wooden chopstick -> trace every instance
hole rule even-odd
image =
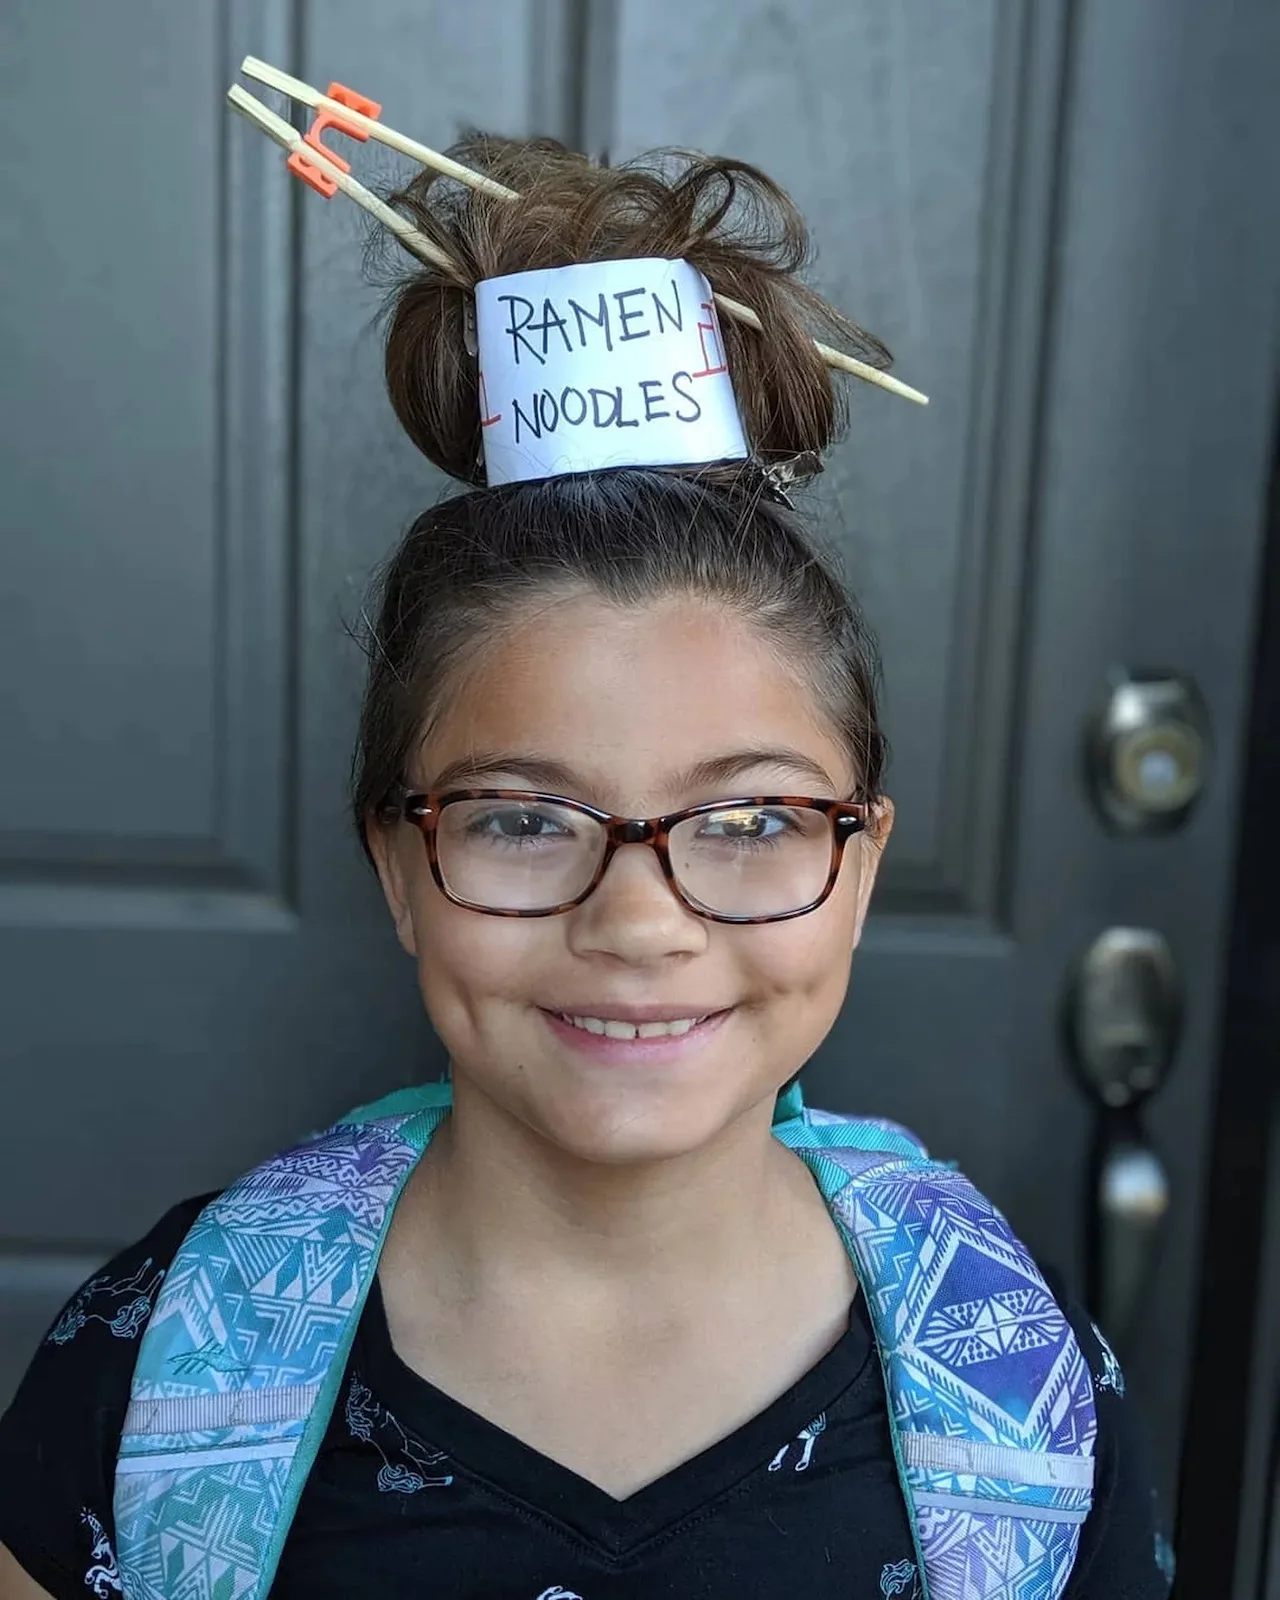
[[[827,365],[847,372],[881,388],[922,405],[929,404],[927,396],[888,374],[844,352],[815,339],[813,343]],[[718,292],[712,291],[718,306],[734,319],[757,329],[763,329],[759,315],[750,307]]]
[[[328,110],[382,144],[473,189],[510,202],[521,199],[519,193],[349,107],[255,57],[246,56],[240,65],[243,74],[317,110]],[[322,157],[290,125],[245,91],[234,85],[228,92],[228,102],[291,152],[302,148],[306,158],[334,179],[345,193],[382,222],[414,254],[458,279],[453,265],[439,248],[369,191]],[[929,404],[927,396],[889,374],[816,339],[812,341],[826,364],[920,405]],[[763,323],[752,307],[713,290],[716,303],[730,318],[760,330]]]
[[[249,55],[240,65],[243,74],[315,109],[328,110],[384,145],[482,192],[507,201],[521,198],[517,192],[386,126],[378,120],[364,115],[323,94],[311,86]]]
[[[396,236],[405,247],[419,259],[443,271],[454,281],[458,281],[458,270],[445,252],[374,194],[318,152],[288,123],[238,85],[234,85],[228,90],[227,101],[236,110],[289,152],[302,151],[306,160],[332,179],[345,194],[372,215]]]

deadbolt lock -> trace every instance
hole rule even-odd
[[[1125,671],[1113,675],[1111,695],[1089,729],[1088,764],[1091,791],[1100,813],[1118,831],[1134,833],[1166,832],[1180,825],[1191,811],[1206,782],[1209,758],[1209,727],[1207,710],[1195,684],[1182,675]]]

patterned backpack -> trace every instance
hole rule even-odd
[[[262,1600],[270,1588],[292,1519],[328,1423],[397,1197],[451,1104],[451,1086],[434,1084],[389,1095],[251,1171],[201,1212],[169,1269],[139,1350],[117,1464],[114,1505],[120,1571],[127,1600],[165,1600],[180,1593],[208,1600]],[[929,1160],[919,1141],[895,1124],[807,1109],[796,1085],[778,1100],[772,1133],[808,1164],[848,1249],[871,1315],[888,1397],[893,1446],[927,1600],[976,1600],[999,1592],[1028,1600],[1056,1600],[1067,1584],[1092,1496],[1096,1420],[1091,1375],[1070,1326],[1040,1274],[1000,1213],[954,1168]]]

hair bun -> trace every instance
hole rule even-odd
[[[716,290],[750,306],[761,317],[761,331],[721,317],[726,358],[748,441],[762,461],[778,460],[826,448],[844,421],[842,398],[811,336],[833,337],[874,367],[890,365],[886,348],[802,282],[799,275],[810,259],[809,230],[787,194],[761,171],[743,162],[679,151],[657,152],[615,168],[600,166],[553,140],[514,140],[475,134],[450,148],[451,158],[520,193],[519,202],[500,199],[426,169],[387,199],[447,252],[457,269],[456,279],[424,265],[397,277],[387,304],[386,375],[391,404],[411,439],[440,469],[465,482],[483,482],[477,369],[466,335],[473,300],[466,285],[505,274],[592,261],[656,256],[685,259],[700,270]]]

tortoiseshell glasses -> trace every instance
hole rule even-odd
[[[499,917],[539,917],[564,913],[584,902],[601,881],[617,848],[630,843],[652,847],[672,892],[695,914],[720,923],[761,923],[784,920],[812,912],[828,898],[836,882],[846,842],[867,828],[869,804],[773,794],[709,802],[654,818],[625,818],[562,796],[507,789],[462,789],[436,795],[401,790],[377,810],[381,822],[404,820],[421,829],[433,879],[450,902]]]

